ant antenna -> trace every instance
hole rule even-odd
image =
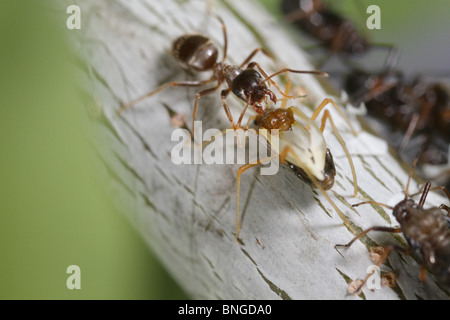
[[[309,71],[299,70],[289,69],[285,68],[276,72],[269,76],[268,76],[264,73],[266,77],[261,83],[263,83],[267,81],[271,82],[277,89],[280,93],[282,95],[286,98],[290,99],[299,98],[303,98],[307,96],[305,95],[295,96],[291,96],[285,93],[279,88],[277,84],[270,80],[273,77],[283,73],[287,73],[308,74],[316,75],[320,76],[327,77],[330,75],[328,73],[321,71]]]
[[[364,202],[357,203],[352,205],[352,207],[356,207],[364,204],[375,204],[386,208],[392,210],[395,208],[386,204],[374,201],[366,201]]]

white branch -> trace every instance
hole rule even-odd
[[[333,246],[338,243],[346,243],[355,236],[349,232],[325,198],[302,182],[288,168],[282,167],[276,176],[260,176],[257,169],[248,170],[243,176],[241,188],[241,210],[244,216],[239,244],[234,242],[236,173],[239,165],[173,165],[170,154],[175,142],[171,142],[172,128],[169,109],[184,115],[190,125],[195,88],[170,88],[138,104],[118,117],[115,113],[123,102],[127,102],[168,81],[207,78],[211,73],[200,75],[183,72],[170,55],[171,43],[177,37],[186,33],[199,32],[209,37],[222,48],[223,43],[221,27],[213,15],[208,15],[207,5],[225,21],[228,32],[229,63],[238,64],[256,47],[265,46],[277,57],[277,65],[260,53],[255,58],[269,72],[276,70],[282,65],[297,69],[312,70],[305,55],[285,33],[282,26],[254,1],[229,0],[220,2],[157,0],[111,1],[79,1],[82,11],[84,37],[79,45],[88,67],[80,71],[81,76],[92,79],[85,86],[88,93],[93,95],[101,112],[92,123],[101,137],[93,140],[111,184],[111,196],[133,223],[159,258],[180,284],[193,298],[224,299],[336,299],[358,298],[346,294],[348,280],[365,277],[367,268],[374,263],[369,259],[367,247],[359,241],[349,249],[337,251]],[[353,156],[361,194],[391,205],[401,200],[408,174],[387,151],[386,143],[362,131],[355,139],[338,114],[329,108]],[[327,143],[334,156],[338,172],[336,184],[328,195],[359,229],[364,229],[374,225],[398,225],[390,212],[385,213],[380,207],[362,206],[354,209],[348,204],[361,201],[352,197],[351,171],[341,147],[332,134],[326,130]],[[419,279],[420,267],[411,257],[393,253],[388,260],[389,265],[398,276],[398,287],[363,291],[366,299],[389,299],[426,297]],[[343,102],[324,89],[325,82],[306,75],[292,75],[295,88],[302,87],[308,95],[308,99],[295,103],[307,114],[326,97],[332,97],[340,106]],[[198,119],[203,121],[203,130],[210,128],[226,129],[229,125],[218,94],[202,98]],[[374,233],[368,236],[379,245],[400,242],[396,237]],[[228,99],[236,119],[243,104],[231,95]],[[428,274],[430,292],[439,297],[447,296],[435,286],[433,275]],[[433,193],[426,204],[439,205],[444,200]],[[356,128],[361,128],[354,114],[350,119]]]

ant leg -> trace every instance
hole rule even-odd
[[[244,61],[240,66],[241,69],[250,62],[250,61],[257,53],[261,51],[264,54],[268,57],[275,61],[275,59],[273,55],[270,52],[265,49],[261,47],[254,49],[250,54]]]
[[[238,120],[237,127],[241,128],[241,123],[244,115],[250,103],[249,104],[250,98],[249,96],[247,103],[246,101],[246,103],[244,108],[240,115],[239,119]]]
[[[348,248],[357,240],[359,239],[371,231],[377,231],[393,233],[400,233],[402,229],[398,228],[386,227],[379,226],[375,226],[367,229],[361,232],[354,237],[349,243],[345,244],[337,244],[336,243],[335,248],[339,247]]]
[[[356,234],[358,232],[354,228],[349,222],[347,218],[332,200],[329,196],[321,186],[315,177],[306,169],[302,168],[305,172],[310,180],[312,181],[315,186],[327,200],[332,206],[338,214],[341,219],[344,223],[344,224],[351,232]],[[297,164],[303,164],[299,157],[290,146],[286,146],[283,150],[280,155],[280,159],[281,163],[285,164],[287,160],[285,160],[287,153],[291,153],[295,159]]]
[[[293,11],[283,16],[285,17],[284,18],[287,22],[291,23],[305,18],[305,17],[309,16],[313,13],[312,9],[310,12],[307,12],[301,9],[297,9]]]
[[[192,120],[192,127],[191,136],[193,139],[195,131],[195,127],[194,126],[198,110],[198,102],[200,98],[210,94],[214,92],[221,86],[222,82],[218,80],[218,84],[214,87],[197,92],[195,97],[194,104]]]
[[[409,124],[405,134],[399,147],[399,153],[403,153],[406,146],[410,140],[415,131],[418,122],[420,118],[420,116],[416,113],[415,113],[412,118]]]
[[[321,121],[321,131],[323,132],[326,122],[326,120],[328,120],[332,127],[334,133],[342,147],[346,155],[350,165],[352,173],[354,185],[354,195],[356,198],[357,194],[357,178],[356,173],[352,159],[344,141],[333,121],[330,113],[329,110],[325,110],[324,114]]]
[[[128,103],[124,104],[123,103],[117,113],[120,116],[122,112],[131,107],[137,103],[166,89],[170,87],[177,87],[181,86],[190,87],[196,87],[201,86],[217,80],[214,78],[210,78],[210,79],[202,81],[175,81],[166,83],[162,85],[156,89]]]
[[[227,54],[228,40],[226,26],[223,20],[219,15],[215,15],[216,17],[219,21],[221,23],[223,35],[224,40],[224,44],[223,51],[224,51],[222,61],[223,62],[226,60]]]
[[[221,91],[221,98],[224,109],[229,120],[234,130],[235,128],[235,131],[238,127],[235,124],[230,110],[227,103],[226,102],[226,98],[231,91],[231,89],[229,88]]]
[[[311,117],[311,119],[315,120],[322,109],[330,103],[332,104],[332,105],[338,112],[345,121],[346,121],[355,137],[357,134],[355,130],[351,124],[350,121],[343,111],[333,100],[329,98],[325,98],[316,109]],[[323,128],[320,129],[323,131]]]

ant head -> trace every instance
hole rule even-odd
[[[275,103],[277,102],[277,98],[273,92],[267,88],[263,81],[263,77],[255,70],[251,68],[247,68],[238,74],[233,80],[230,87],[231,87],[232,92],[242,100],[248,103],[253,106],[257,105],[262,102],[267,95]]]

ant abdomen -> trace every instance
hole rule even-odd
[[[216,64],[218,56],[218,51],[217,47],[209,38],[199,35],[184,35],[175,40],[173,44],[173,55],[180,63],[184,68],[199,71],[204,71],[211,70],[214,65]]]

